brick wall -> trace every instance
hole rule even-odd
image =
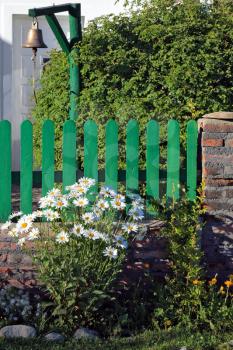
[[[146,224],[146,231],[139,235],[137,239],[132,242],[122,278],[124,281],[128,282],[150,269],[156,277],[159,280],[163,279],[165,274],[169,271],[168,253],[166,247],[166,241],[160,237],[160,230],[163,223],[157,220],[153,225],[150,224]],[[16,244],[12,238],[5,233],[0,231],[0,281],[8,283],[18,288],[35,288],[38,284],[36,277],[36,267],[32,265],[32,260],[29,255],[24,254],[20,248]],[[33,244],[27,243],[27,248],[33,249]]]
[[[27,255],[22,253],[22,251],[10,237],[5,233],[1,232],[0,237],[0,282],[6,282],[15,287],[20,288],[29,287],[31,288],[37,285],[36,276],[36,268],[33,266],[31,257]]]
[[[199,119],[200,150],[202,170],[202,178],[205,183],[205,203],[207,211],[206,220],[206,224],[202,236],[202,242],[205,253],[205,262],[207,265],[209,275],[212,276],[216,273],[223,279],[233,272],[233,120],[222,120],[206,118]]]

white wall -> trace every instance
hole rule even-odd
[[[64,0],[53,0],[55,1],[47,0],[0,0],[0,118],[12,120],[12,108],[11,110],[12,97],[11,93],[12,87],[12,37],[13,39],[12,30],[12,20],[13,14],[27,14],[29,8],[39,7],[63,4],[69,1]],[[118,13],[123,9],[122,0],[120,4],[114,5],[115,0],[82,0],[80,1],[70,1],[73,2],[81,2],[82,8],[82,14],[86,19],[86,24],[89,20],[101,15],[111,13]]]

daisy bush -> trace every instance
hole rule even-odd
[[[126,211],[126,199],[124,195],[117,193],[110,188],[102,187],[97,195],[93,192],[96,187],[95,180],[88,178],[81,178],[78,182],[65,188],[65,194],[58,188],[51,189],[46,196],[40,199],[38,210],[29,215],[24,215],[20,213],[13,213],[2,228],[9,230],[9,235],[15,238],[20,246],[32,255],[38,268],[38,276],[50,298],[46,311],[50,321],[64,329],[66,327],[70,329],[74,326],[84,326],[95,327],[97,323],[105,322],[97,315],[101,308],[114,301],[114,294],[113,289],[116,284],[126,258],[129,240],[134,238],[134,234],[138,231],[139,223],[143,218],[143,206],[142,199],[136,195],[132,195]]]

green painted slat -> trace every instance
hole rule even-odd
[[[138,122],[135,120],[130,120],[127,125],[126,134],[126,193],[138,193],[139,175],[139,171],[138,167],[139,159],[139,129]]]
[[[188,122],[187,127],[187,196],[189,200],[195,200],[196,196],[197,182],[197,159],[198,137],[198,131],[197,122],[193,120],[192,120]]]
[[[97,126],[95,122],[91,120],[89,120],[85,122],[84,127],[84,176],[87,177],[95,179],[98,183],[98,151],[97,130]],[[93,191],[97,191],[97,186],[95,186],[94,188],[93,186]]]
[[[173,199],[175,200],[179,199],[179,195],[180,189],[179,187],[180,183],[180,137],[179,139],[180,130],[179,123],[175,120],[170,120],[168,123],[168,135],[167,158],[167,199],[169,200]]]
[[[64,123],[63,130],[63,191],[65,188],[65,186],[71,185],[76,182],[76,171],[77,167],[76,156],[76,129],[75,122],[72,120],[68,120]]]
[[[0,122],[0,221],[6,221],[11,212],[11,125],[9,121],[5,120]]]
[[[43,125],[42,132],[42,193],[43,197],[48,191],[54,187],[54,125],[53,121],[49,120],[46,120]]]
[[[118,177],[118,127],[117,123],[113,120],[109,120],[107,124],[106,125],[106,143],[105,164],[105,185],[117,191]]]
[[[147,126],[146,149],[146,186],[147,204],[147,208],[148,212],[150,208],[150,199],[154,199],[158,200],[159,198],[159,141],[159,124],[156,120],[152,120],[148,122]]]
[[[24,214],[28,214],[32,212],[32,191],[33,169],[33,132],[32,123],[28,120],[24,120],[21,125],[21,147],[20,170],[20,209]]]

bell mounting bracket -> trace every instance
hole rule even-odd
[[[81,41],[82,34],[81,23],[81,4],[75,3],[67,3],[67,4],[45,7],[29,9],[28,13],[30,17],[35,17],[45,16],[47,21],[57,40],[61,48],[66,55],[69,56],[70,72],[70,103],[69,118],[75,120],[77,119],[78,115],[77,103],[77,99],[80,93],[80,74],[78,65],[75,63],[70,54],[72,50],[79,50],[74,46]],[[69,15],[70,35],[70,40],[68,40],[55,14],[68,11]]]

